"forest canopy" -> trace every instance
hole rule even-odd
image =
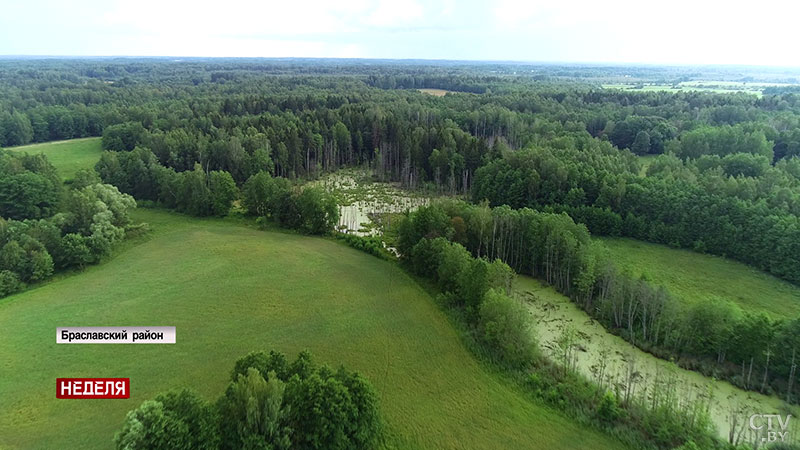
[[[0,146],[99,135],[107,151],[96,168],[101,180],[140,200],[147,200],[194,215],[225,215],[238,199],[247,199],[266,176],[294,181],[309,179],[345,166],[369,166],[379,179],[398,182],[409,188],[427,187],[441,193],[470,195],[473,200],[566,213],[596,234],[621,235],[734,258],[793,282],[800,283],[800,226],[797,219],[800,212],[800,96],[791,90],[766,91],[762,97],[741,93],[638,91],[601,88],[596,81],[630,74],[654,77],[653,71],[631,68],[598,68],[572,72],[559,67],[492,64],[387,62],[373,65],[343,64],[314,60],[109,60],[19,61],[0,64]],[[3,218],[44,217],[52,213],[57,189],[44,173],[31,171],[22,164],[0,186],[0,196],[19,196],[26,201],[3,207]],[[334,214],[311,212],[309,204],[324,207],[325,201],[296,190],[268,212],[263,203],[250,212],[314,234],[328,231]],[[664,69],[656,76],[681,81],[697,74],[677,69]],[[451,91],[440,98],[417,91],[422,87]],[[735,76],[719,68],[716,76]]]

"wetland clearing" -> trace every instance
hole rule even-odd
[[[753,414],[792,414],[793,418],[800,415],[797,407],[788,405],[779,398],[740,389],[727,382],[706,377],[699,373],[681,368],[675,364],[656,357],[639,349],[618,336],[612,334],[567,298],[534,278],[519,276],[516,282],[515,291],[529,311],[533,320],[533,328],[543,352],[554,360],[563,363],[566,357],[570,365],[583,375],[613,390],[625,392],[630,384],[631,397],[639,401],[652,401],[654,390],[674,392],[680,405],[685,408],[701,405],[707,406],[710,418],[723,439],[728,440],[732,434],[739,442],[752,442],[761,437],[751,433],[748,427],[748,418]],[[800,437],[796,423],[789,423],[791,442],[797,442]]]

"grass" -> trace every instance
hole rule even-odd
[[[676,85],[670,84],[642,83],[627,83],[603,84],[601,87],[605,89],[616,89],[643,92],[662,91],[671,93],[696,91],[718,93],[728,93],[743,92],[761,97],[763,89],[766,85],[759,83],[746,85],[741,83],[733,84],[727,84],[723,82],[715,81],[701,82],[682,82]]]
[[[424,93],[438,97],[442,97],[448,93],[449,92],[453,92],[455,91],[443,90],[445,89],[425,88],[421,88],[423,89],[419,89],[419,91]]]
[[[23,146],[6,148],[6,150],[23,152],[32,154],[43,153],[47,156],[48,160],[54,165],[63,179],[71,179],[78,170],[83,169],[92,168],[99,159],[103,150],[101,146],[101,138],[97,137],[92,138],[86,138],[35,144]]]
[[[640,175],[646,177],[647,171],[650,166],[660,155],[639,155],[638,159],[641,165]]]
[[[0,449],[108,448],[127,411],[163,391],[190,385],[209,400],[222,394],[235,359],[253,350],[278,349],[293,357],[303,349],[309,349],[320,361],[361,371],[377,389],[386,425],[387,448],[462,449],[527,448],[531,449],[620,448],[621,444],[601,433],[578,426],[558,412],[530,401],[510,382],[477,361],[464,346],[458,333],[427,293],[396,266],[330,240],[254,229],[231,220],[195,219],[156,210],[138,210],[135,219],[150,223],[153,231],[106,262],[0,301]],[[168,325],[177,327],[177,345],[55,345],[56,326],[143,326]],[[131,377],[131,398],[126,400],[57,400],[54,394],[56,377]]]
[[[796,318],[800,313],[800,287],[796,286],[741,263],[720,257],[701,254],[687,250],[674,249],[666,246],[622,238],[601,238],[608,248],[615,263],[622,269],[626,269],[634,276],[645,274],[652,282],[665,286],[669,291],[690,303],[702,301],[717,297],[733,301],[746,311],[765,312],[774,317]]]

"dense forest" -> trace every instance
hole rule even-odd
[[[799,319],[776,319],[737,310],[724,301],[687,307],[662,288],[619,271],[591,235],[624,236],[734,259],[800,285],[800,95],[791,88],[766,89],[763,96],[738,93],[634,91],[602,88],[600,82],[628,76],[674,82],[705,76],[679,69],[593,68],[491,64],[344,61],[96,59],[0,62],[0,147],[98,135],[106,151],[94,167],[62,182],[46,158],[0,151],[0,296],[10,294],[57,271],[97,262],[125,235],[137,231],[128,214],[136,204],[157,205],[195,216],[227,216],[232,209],[309,234],[330,234],[338,222],[337,204],[326,191],[301,184],[343,167],[368,167],[377,179],[458,198],[409,213],[399,224],[397,248],[404,263],[419,276],[429,278],[498,361],[510,367],[526,367],[538,359],[509,292],[514,272],[542,278],[607,327],[641,348],[742,386],[795,401]],[[659,410],[624,413],[618,397],[591,396],[591,420],[614,425],[636,422],[642,441],[664,449],[687,442],[680,429],[701,441],[709,425],[691,414],[670,416],[672,431],[657,428]],[[273,391],[292,380],[263,373],[234,376],[227,397],[248,383]],[[388,255],[375,240],[348,237],[346,243],[382,257]],[[197,403],[194,398],[165,396],[159,400],[169,417],[168,404]],[[118,446],[138,436],[129,429],[118,435]],[[419,92],[422,87],[449,91],[441,97]],[[346,376],[320,369],[332,383]],[[289,447],[292,437],[288,434],[274,438]],[[152,414],[156,403],[135,414]]]
[[[10,62],[0,67],[0,144],[6,146],[102,134],[104,148],[119,152],[137,151],[136,161],[106,156],[97,170],[103,179],[137,198],[157,201],[196,214],[222,214],[234,190],[260,171],[291,179],[314,177],[342,166],[368,164],[385,180],[399,181],[411,188],[428,184],[443,193],[470,193],[475,200],[487,199],[493,204],[565,211],[596,234],[622,235],[734,258],[793,282],[800,282],[800,240],[798,179],[800,172],[799,95],[790,92],[758,97],[746,94],[639,92],[602,89],[583,80],[568,80],[555,68],[542,68],[525,77],[504,73],[491,65],[473,67],[402,64],[339,67],[324,63],[194,61],[185,63],[107,61]],[[179,173],[201,170],[212,193],[197,196],[192,206],[182,199],[173,172]],[[409,88],[432,87],[464,92],[437,98]],[[643,176],[637,155],[660,155]]]

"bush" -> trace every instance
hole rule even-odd
[[[20,280],[17,274],[8,270],[0,270],[0,298],[10,295],[22,289],[24,285]]]
[[[622,413],[616,396],[611,391],[607,391],[602,397],[597,409],[597,414],[600,420],[607,423],[612,423],[619,419]]]
[[[337,239],[345,242],[348,246],[367,253],[385,260],[391,260],[395,258],[388,250],[384,248],[382,240],[380,238],[373,236],[360,236],[351,234],[337,233],[336,236]]]
[[[534,361],[537,352],[527,318],[528,314],[527,310],[517,301],[496,290],[489,290],[479,308],[479,327],[481,339],[495,351],[497,359],[512,367],[524,367]]]

